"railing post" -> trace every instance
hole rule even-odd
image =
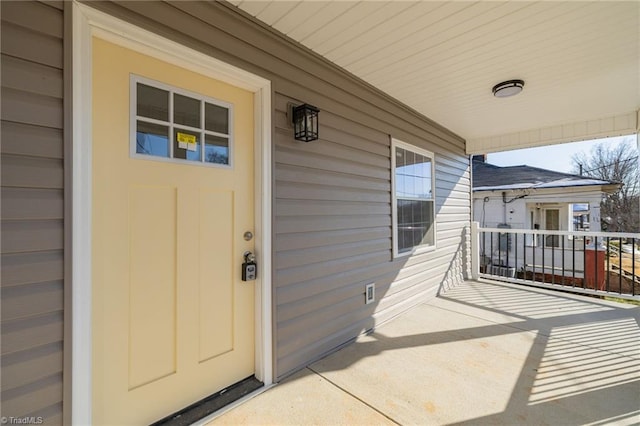
[[[471,245],[472,267],[471,276],[473,280],[478,280],[480,273],[480,243],[479,226],[479,222],[473,221],[471,223]]]

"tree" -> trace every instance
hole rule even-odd
[[[640,170],[637,150],[634,142],[630,139],[626,139],[617,146],[603,142],[594,146],[589,155],[583,152],[573,155],[572,159],[573,165],[572,173],[579,174],[582,170],[582,175],[594,178],[618,183],[622,183],[622,187],[615,193],[606,195],[601,204],[601,223],[602,229],[611,232],[640,232]]]

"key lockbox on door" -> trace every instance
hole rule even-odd
[[[244,255],[244,262],[242,265],[242,281],[251,281],[256,280],[257,276],[257,268],[256,259],[254,254],[250,252],[246,252]]]

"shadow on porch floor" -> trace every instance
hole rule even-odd
[[[453,424],[533,424],[537,425],[640,424],[640,307],[500,283],[470,281],[386,323],[371,335],[361,337],[353,344],[315,363],[267,391],[213,420],[209,425],[244,424],[294,425]]]

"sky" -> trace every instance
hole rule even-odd
[[[631,139],[634,143],[632,144],[635,148],[635,136],[626,136],[624,137],[616,137],[579,142],[555,145],[496,153],[489,153],[487,159],[488,163],[500,166],[507,166],[526,165],[561,172],[570,173],[572,168],[572,158],[573,154],[581,152],[589,153],[592,147],[599,143],[604,142],[611,144],[620,144],[622,141]]]

